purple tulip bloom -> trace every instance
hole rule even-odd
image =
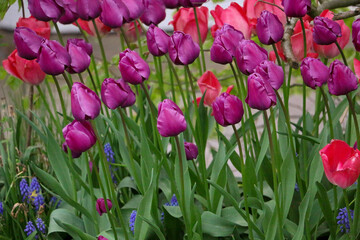
[[[282,0],[282,5],[283,5],[286,16],[291,17],[304,17],[311,9],[311,0]]]
[[[164,4],[165,4],[166,8],[173,9],[181,6],[179,2],[179,0],[163,0]]]
[[[208,0],[179,0],[181,6],[186,7],[196,7],[200,6]]]
[[[198,155],[198,150],[197,146],[193,143],[188,142],[184,142],[184,146],[185,150],[186,158],[188,160],[196,159]]]
[[[64,47],[58,42],[54,40],[52,40],[42,39],[37,60],[39,64],[41,69],[46,73],[50,75],[56,75],[64,73],[65,68],[71,65],[71,58],[70,56]]]
[[[96,205],[96,209],[100,216],[102,216],[103,213],[107,213],[106,204],[104,199],[102,198],[98,198],[100,199],[97,199]],[[112,207],[112,203],[110,199],[107,199],[107,206],[109,211],[110,211]]]
[[[266,110],[270,108],[272,106],[276,105],[276,101],[277,101],[275,92],[274,90],[268,81],[264,80],[261,75],[257,73],[252,73],[248,78],[248,93],[245,102],[252,108],[260,110]]]
[[[63,24],[69,24],[75,22],[79,17],[76,12],[77,12],[76,0],[62,0],[62,7],[64,11],[63,15],[60,17],[59,22]]]
[[[359,51],[360,51],[360,19],[358,19],[352,23],[352,41],[356,50]]]
[[[119,67],[122,77],[124,81],[134,85],[140,84],[148,78],[150,74],[150,69],[148,63],[140,57],[138,53],[129,49],[126,49],[126,50],[120,53]]]
[[[212,61],[220,64],[224,64],[231,63],[235,54],[236,48],[240,41],[244,40],[244,36],[243,33],[237,30],[232,26],[227,24],[224,24],[222,28],[216,31],[215,36],[214,42],[210,50],[210,54],[211,58]]]
[[[330,19],[325,17],[321,17],[317,16],[314,20],[313,37],[314,40],[317,44],[322,45],[329,45],[336,42],[337,38],[342,36],[341,32],[341,28],[339,24],[336,22]]]
[[[320,87],[328,81],[329,77],[329,68],[318,59],[308,57],[304,59],[303,60],[300,67],[301,73],[302,76],[305,84],[309,87],[313,89],[317,88],[315,87]]]
[[[242,40],[238,45],[236,49],[235,55],[238,67],[240,71],[246,75],[249,75],[254,72],[255,69],[257,65],[258,65],[263,61],[268,59],[268,55],[266,50],[255,43],[254,41],[250,40]]]
[[[262,76],[264,80],[269,82],[272,87],[277,90],[282,86],[284,79],[284,73],[282,67],[279,66],[273,62],[268,60],[265,60],[256,67],[254,72],[255,72]]]
[[[82,20],[86,20],[86,21],[94,19],[100,16],[101,10],[100,1],[98,0],[77,0],[76,5],[76,11],[78,15]]]
[[[101,107],[101,102],[99,98],[94,91],[93,91],[87,87],[83,84],[78,82],[75,82],[72,87],[71,92],[71,107],[72,113],[75,119],[80,121],[94,119],[99,115]]]
[[[159,103],[158,110],[157,127],[159,132],[161,136],[165,137],[176,136],[182,132],[186,130],[187,125],[183,113],[179,107],[171,100],[169,99],[165,99],[164,101]]]
[[[212,104],[213,114],[215,119],[217,123],[224,127],[227,126],[236,124],[240,122],[242,118],[244,113],[243,104],[241,100],[237,97],[226,92],[225,92],[215,99],[215,100]]]
[[[259,39],[261,43],[268,45],[270,45],[278,42],[283,38],[284,32],[284,28],[278,17],[272,13],[266,10],[265,10],[261,12],[260,18],[257,19],[256,30]]]
[[[70,73],[80,73],[84,71],[89,67],[91,59],[90,57],[92,53],[92,47],[90,43],[88,43],[82,39],[68,39],[67,42],[66,48],[71,58],[71,63],[67,70]]]
[[[328,81],[328,85],[329,91],[330,94],[338,96],[340,95],[344,95],[353,91],[357,89],[358,87],[358,80],[355,75],[351,70],[351,69],[344,64],[340,61],[336,60],[330,64],[330,77]]]
[[[200,53],[200,48],[198,44],[193,41],[191,36],[182,32],[176,30],[170,38],[169,49],[169,56],[172,61],[173,62],[177,65],[187,65],[193,63],[199,55]]]
[[[150,53],[155,56],[161,56],[167,53],[168,51],[169,44],[170,38],[163,30],[157,27],[153,24],[151,24],[148,30],[146,35],[147,39],[147,45]]]
[[[52,20],[56,21],[60,18],[63,13],[63,9],[57,4],[57,1],[53,0],[28,0],[28,8],[32,16],[39,20],[47,22],[48,21]]]
[[[37,58],[41,43],[43,38],[38,35],[32,30],[26,27],[19,27],[14,30],[14,40],[18,53],[19,56],[28,60],[32,60]]]
[[[143,23],[149,26],[149,25],[153,24],[157,25],[158,24],[165,19],[166,15],[165,10],[165,6],[162,0],[143,0],[143,3],[145,7],[145,10],[141,16],[140,19]]]
[[[100,235],[97,239],[100,240],[108,240],[108,239]]]
[[[108,78],[103,81],[101,88],[101,96],[102,100],[107,107],[111,109],[115,109],[119,107],[124,108],[130,106],[131,106],[135,103],[136,99],[135,94],[127,83],[121,79],[117,80],[117,81],[111,78]]]
[[[130,14],[128,9],[123,1],[119,0],[103,0],[101,5],[102,11],[102,12],[100,16],[101,21],[107,26],[111,27],[112,28],[117,28],[122,26],[126,21],[126,20],[130,18]]]

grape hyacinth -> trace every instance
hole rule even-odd
[[[3,202],[0,202],[0,213],[2,216],[4,211],[3,208]]]
[[[299,192],[300,191],[297,183],[295,183],[295,187],[294,188],[296,192]]]
[[[36,196],[33,199],[33,205],[34,205],[36,210],[38,211],[43,204],[44,206],[44,197],[40,194]]]
[[[37,218],[36,221],[36,225],[37,229],[43,233],[44,234],[46,234],[46,230],[45,225],[42,219],[41,218]]]
[[[179,206],[177,199],[175,195],[175,193],[172,197],[170,202],[164,204],[164,206]]]
[[[25,201],[25,199],[28,199],[29,193],[29,186],[26,180],[24,179],[23,178],[20,182],[20,192],[22,197],[22,201]]]
[[[34,177],[31,182],[30,187],[31,192],[36,191],[36,193],[39,193],[41,189],[40,185],[36,177]]]
[[[115,155],[109,142],[104,145],[104,150],[107,160],[110,164],[113,163],[115,163],[114,155]],[[109,164],[109,169],[111,174],[112,180],[115,183],[113,184],[117,184],[117,182],[116,177],[114,173],[117,169],[118,168],[114,168],[110,165]]]
[[[131,230],[134,235],[135,220],[136,220],[137,211],[135,210],[133,210],[130,216],[129,223],[130,230]]]
[[[345,207],[340,209],[339,210],[338,216],[336,217],[337,221],[338,219],[337,224],[341,226],[340,227],[341,232],[347,231],[346,232],[346,233],[350,231],[350,224],[348,216],[348,212]],[[353,220],[353,210],[350,209],[351,220],[352,218]]]
[[[30,221],[28,222],[27,222],[26,226],[24,230],[24,231],[27,235],[27,236],[31,235],[35,230],[36,232],[36,229],[32,222]]]
[[[51,207],[52,206],[53,206],[57,209],[61,203],[62,202],[60,198],[59,200],[58,198],[54,196],[52,197],[51,198],[49,203]]]

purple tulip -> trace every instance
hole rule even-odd
[[[179,0],[180,5],[184,7],[195,7],[200,6],[208,0]]]
[[[239,70],[246,75],[249,75],[254,72],[255,69],[257,65],[258,65],[263,61],[268,59],[268,55],[266,50],[255,43],[254,41],[250,40],[242,40],[237,46],[235,54],[236,59]]]
[[[187,65],[193,63],[200,53],[200,48],[198,44],[193,41],[191,36],[182,32],[176,30],[170,38],[169,49],[169,56],[172,61],[177,65]]]
[[[107,213],[105,200],[103,199],[104,198],[100,198],[98,199],[97,200],[96,205],[96,209],[100,216],[102,216],[102,214]],[[108,199],[106,200],[107,202],[108,210],[110,211],[112,207],[112,203],[110,199]]]
[[[107,26],[114,28],[116,28],[120,27],[130,18],[130,14],[128,9],[123,1],[119,0],[103,0],[101,5],[102,11],[102,12],[100,16],[101,21]]]
[[[124,108],[130,106],[131,106],[135,103],[136,99],[135,94],[127,83],[121,79],[117,80],[117,81],[111,78],[108,78],[103,81],[101,88],[101,97],[103,102],[107,107],[111,109],[115,109],[119,107]]]
[[[158,24],[165,19],[166,15],[165,10],[165,6],[162,0],[143,0],[143,3],[145,7],[145,10],[141,16],[140,19],[145,25],[155,24],[156,25]]]
[[[179,2],[179,0],[163,0],[164,4],[165,4],[166,8],[173,9],[181,6]]]
[[[82,152],[77,152],[71,151],[72,158],[79,158],[81,156]],[[66,142],[65,141],[62,145],[62,148],[65,153],[68,153],[68,147]]]
[[[278,42],[283,38],[284,32],[284,28],[278,17],[272,13],[264,9],[261,13],[260,18],[257,19],[256,30],[259,39],[261,43],[268,45],[270,45]]]
[[[352,27],[352,41],[356,50],[356,51],[360,51],[360,19],[357,19],[357,20],[353,22]]]
[[[66,142],[62,145],[66,147],[68,147],[72,152],[74,157],[74,154],[78,154],[79,157],[81,153],[86,151],[92,147],[96,142],[96,136],[90,123],[86,121],[80,121],[74,120],[74,121],[63,128],[62,133],[63,131],[63,136]]]
[[[169,44],[170,38],[163,30],[157,27],[153,24],[151,24],[148,30],[146,35],[147,39],[147,45],[150,53],[155,56],[161,56],[167,53]]]
[[[86,20],[86,21],[94,19],[100,16],[101,10],[100,1],[98,0],[77,0],[76,5],[76,11],[78,15],[82,20]]]
[[[261,75],[257,73],[252,73],[248,78],[248,93],[245,102],[252,108],[260,110],[266,110],[268,109],[272,106],[276,105],[276,95],[274,90],[268,81],[264,80]]]
[[[215,35],[215,39],[211,48],[210,51],[211,60],[216,63],[223,64],[231,63],[235,54],[236,48],[239,42],[243,40],[244,40],[244,36],[241,31],[236,30],[233,26],[226,24],[224,24],[223,27],[216,31]]]
[[[237,97],[226,92],[225,92],[218,96],[212,104],[213,114],[215,119],[217,123],[224,127],[227,126],[236,124],[240,122],[242,118],[244,113],[243,104],[241,100]]]
[[[325,17],[321,17],[317,16],[314,20],[313,37],[314,40],[317,44],[322,45],[329,45],[336,42],[337,38],[342,36],[341,32],[341,28],[339,24],[336,22],[330,19]]]
[[[26,27],[19,27],[14,30],[14,40],[18,53],[19,56],[28,60],[32,60],[37,58],[41,43],[43,38],[38,35],[32,30]]]
[[[198,150],[197,146],[193,143],[188,142],[184,142],[184,145],[186,157],[187,160],[192,160],[197,158],[198,154]]]
[[[68,39],[67,42],[66,48],[68,52],[71,57],[71,63],[67,70],[70,73],[80,73],[84,71],[89,67],[91,59],[90,57],[92,53],[92,47],[90,43],[88,43],[82,39]]]
[[[304,17],[311,9],[311,0],[282,0],[282,5],[283,5],[286,16],[291,17]]]
[[[329,78],[329,68],[318,59],[308,57],[304,59],[303,60],[300,67],[301,73],[302,76],[305,84],[309,87],[313,89],[317,87],[321,87],[322,85],[326,83]]]
[[[97,239],[100,240],[108,240],[108,239],[100,235]]]
[[[149,66],[146,61],[141,58],[138,54],[138,53],[129,49],[126,49],[126,50],[120,53],[119,67],[122,77],[124,81],[134,85],[140,84],[148,78],[150,74],[150,70]]]
[[[186,130],[187,125],[183,113],[179,107],[171,100],[169,99],[165,99],[164,101],[159,103],[158,110],[157,128],[161,136],[165,137],[176,136],[182,132]]]
[[[43,21],[48,21],[52,20],[56,21],[60,18],[63,13],[63,9],[57,4],[57,1],[53,0],[28,0],[28,8],[32,16],[33,16],[37,19]]]
[[[99,115],[101,107],[101,102],[99,98],[94,91],[93,91],[87,87],[83,84],[78,82],[75,82],[72,87],[71,92],[71,110],[73,115],[75,119],[81,121],[85,120],[94,119]]]
[[[257,74],[261,75],[264,80],[269,82],[272,87],[277,90],[282,86],[284,79],[284,73],[282,67],[281,67],[277,65],[273,62],[268,60],[265,60],[256,67],[254,72],[259,73]]]
[[[65,68],[71,65],[71,58],[67,51],[66,50],[61,44],[54,40],[51,40],[43,39],[39,50],[38,58],[37,60],[39,64],[41,69],[46,73],[50,75],[56,75],[64,73]]]
[[[128,22],[132,21],[139,18],[144,12],[146,9],[144,5],[143,0],[124,0],[125,3],[126,1],[126,5],[129,10],[129,17]]]
[[[358,87],[358,80],[355,75],[351,70],[351,69],[338,60],[336,60],[330,64],[330,77],[328,83],[329,93],[337,96],[346,94],[357,89]]]
[[[69,24],[75,22],[78,18],[77,12],[76,1],[74,0],[62,0],[62,7],[64,11],[64,14],[60,17],[59,22],[63,24]]]

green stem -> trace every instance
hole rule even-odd
[[[120,29],[122,36],[125,41],[126,44],[129,49],[130,49],[131,46],[129,40],[128,40],[126,35],[125,32],[121,26]],[[138,30],[136,30],[137,35],[138,37]],[[135,24],[135,29],[137,29],[136,25]]]
[[[95,92],[99,97],[99,95],[96,84],[95,84],[91,71],[90,72],[89,68],[87,68],[87,71],[90,77],[91,82],[93,86]]]
[[[327,110],[329,123],[330,129],[330,135],[331,139],[334,139],[334,134],[333,125],[330,109],[328,102],[328,100],[325,92],[323,88],[321,87],[320,86],[320,90],[323,96],[324,101],[326,110]]]
[[[343,189],[343,194],[346,207],[348,218],[349,223],[350,227],[350,234],[353,236],[352,239],[356,239],[355,236],[356,238],[356,233],[354,228],[353,221],[351,217],[351,214],[349,200],[347,194],[347,190],[345,189]]]
[[[56,86],[56,88],[58,92],[60,101],[63,114],[64,123],[67,123],[68,121],[65,105],[61,90],[61,89],[59,85],[58,81],[55,76],[52,76]]]
[[[174,74],[176,81],[178,85],[179,91],[180,89],[180,94],[182,98],[185,109],[188,109],[187,104],[187,103],[183,90],[181,86],[181,83],[178,75],[175,68],[172,63],[168,55],[165,55],[166,58],[168,62],[168,64],[171,70]],[[173,91],[174,96],[173,96],[175,99],[175,94]]]
[[[64,42],[60,31],[56,21],[52,21],[54,25],[55,29],[57,33],[57,35],[62,46],[63,45],[64,47]]]
[[[158,75],[159,84],[161,96],[162,99],[165,99],[166,97],[166,93],[165,95],[163,80],[162,67],[161,56],[159,57],[155,57],[154,55],[154,61],[157,75]]]
[[[203,70],[202,72],[200,68],[200,73],[202,76],[202,73],[206,71],[206,64],[204,55],[203,44],[201,37],[201,35],[198,19],[197,14],[196,7],[193,7],[195,18],[197,29],[199,41],[199,44],[201,53],[202,63]]]
[[[92,20],[97,37],[99,43],[100,49],[102,55],[103,61],[103,65],[105,73],[106,78],[110,78],[109,77],[108,65],[106,56],[102,41],[100,34],[97,27],[94,19],[92,19]]]
[[[96,199],[96,197],[94,193],[94,191],[92,179],[92,175],[90,169],[89,163],[87,159],[89,158],[85,158],[85,162],[87,171],[88,178],[90,187],[89,188],[91,196],[91,199],[93,199],[92,204],[91,204],[93,209],[92,211],[95,223],[96,232],[98,235],[99,231],[99,228],[97,219],[96,214],[96,205],[94,199]],[[96,168],[95,162],[94,164],[90,158],[90,162],[91,161],[93,166]]]
[[[348,64],[345,56],[344,53],[341,48],[337,40],[336,39],[335,43],[339,51],[340,52],[343,59],[345,65],[348,66]]]
[[[30,101],[29,112],[29,120],[32,121],[33,119],[33,114],[32,114],[34,103],[34,85],[32,85],[30,86],[29,97]],[[28,148],[31,144],[31,137],[32,129],[31,125],[29,125],[27,131],[27,138],[26,145]]]
[[[71,82],[70,81],[65,72],[63,73],[62,74],[68,87],[70,92],[71,92],[72,87],[73,83]]]
[[[277,60],[279,66],[283,66],[282,67],[285,75],[285,71],[283,62],[282,62],[276,47],[275,44],[272,44],[273,49],[275,53]]]
[[[54,116],[49,106],[48,101],[45,97],[45,96],[42,90],[41,91],[41,87],[37,85],[38,86],[36,86],[39,93],[42,99],[46,109],[48,112],[52,121],[55,123],[56,127],[59,131],[61,131],[61,127],[60,125],[58,116],[56,115],[57,116],[57,120],[55,120]],[[54,110],[56,114],[56,107]]]
[[[307,45],[306,36],[306,32],[303,20],[302,19],[301,17],[300,19],[301,26],[302,28],[303,36],[304,52],[304,58],[308,57],[307,56]]]

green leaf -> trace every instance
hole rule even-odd
[[[226,219],[219,216],[211,212],[207,211],[205,211],[201,216],[201,220],[203,233],[207,234],[214,237],[225,237],[230,236],[233,232],[235,227],[234,223],[231,222]]]
[[[333,239],[335,239],[337,226],[335,220],[331,206],[328,196],[328,194],[324,187],[320,182],[316,182],[317,190],[318,190],[317,195],[317,197],[319,200],[320,207],[323,213],[327,223],[330,229],[330,232]]]
[[[158,226],[157,226],[151,221],[140,215],[139,214],[139,218],[140,218],[144,221],[150,225],[150,226],[154,231],[159,238],[161,240],[165,240],[165,238],[163,234],[159,228]]]
[[[50,221],[49,225],[48,234],[50,235],[57,232],[66,232],[66,230],[62,226],[57,223],[56,219],[57,219],[62,223],[66,223],[75,227],[83,231],[85,231],[83,220],[75,215],[75,214],[67,209],[60,208],[53,211],[50,216]]]

